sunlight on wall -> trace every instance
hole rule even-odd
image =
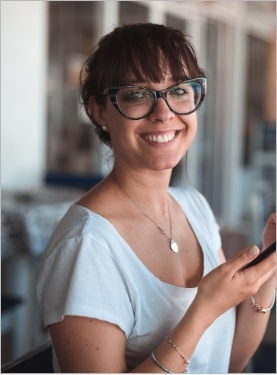
[[[2,52],[1,63],[2,101],[1,126],[2,130],[1,143],[2,155],[1,159],[2,189],[11,190],[21,190],[36,187],[41,184],[43,171],[45,167],[46,143],[46,127],[45,90],[47,59],[47,2],[39,1],[3,1],[1,5],[1,35]]]

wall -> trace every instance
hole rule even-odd
[[[47,2],[41,1],[1,1],[1,45],[2,49],[1,58],[1,125],[2,129],[1,144],[2,155],[1,160],[2,190],[22,190],[30,188],[35,188],[41,185],[45,166],[46,151],[46,80],[47,58]]]

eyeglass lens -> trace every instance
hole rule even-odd
[[[142,118],[150,113],[155,103],[155,93],[146,88],[134,87],[125,87],[117,92],[116,97],[117,103],[123,114],[129,118],[134,119]],[[195,108],[200,104],[202,93],[202,87],[200,83],[196,81],[184,82],[173,86],[166,91],[166,100],[169,107],[172,111],[178,114],[187,114],[195,110]]]

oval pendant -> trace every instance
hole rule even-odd
[[[177,243],[173,240],[171,238],[170,242],[170,246],[171,250],[175,253],[178,253],[178,247]]]

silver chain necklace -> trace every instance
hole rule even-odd
[[[114,179],[122,191],[129,200],[145,215],[148,219],[152,221],[155,225],[161,232],[166,238],[169,242],[170,249],[175,253],[178,253],[179,249],[178,250],[178,245],[172,238],[172,226],[170,210],[168,201],[168,209],[170,224],[170,238],[167,234],[164,229],[163,229],[155,222],[153,218],[152,218],[145,212],[143,208],[139,206],[127,192],[121,185],[115,176],[114,172],[112,175],[113,175]]]

